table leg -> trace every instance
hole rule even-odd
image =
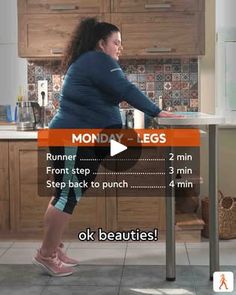
[[[217,132],[217,125],[209,125],[209,237],[210,259],[210,279],[213,280],[213,274],[215,271],[219,271],[219,246],[218,223],[218,206],[217,185],[218,185],[217,178],[217,168],[218,170],[217,161],[217,147],[218,143]]]
[[[166,163],[166,187],[165,191],[166,203],[166,280],[170,281],[174,281],[176,277],[176,273],[175,242],[175,194],[174,187],[169,186],[170,182],[175,179],[174,178],[174,174],[170,174],[169,171],[170,173],[169,167],[174,165],[172,164],[175,162],[170,160],[170,153],[174,153],[173,151],[173,147],[169,147],[171,148],[167,148]]]

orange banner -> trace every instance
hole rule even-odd
[[[200,146],[200,134],[199,129],[48,129],[46,130],[38,130],[38,147],[57,146],[108,146],[111,140],[114,140],[122,144],[129,146],[138,146],[142,147],[149,146],[187,146],[191,147],[196,146]]]

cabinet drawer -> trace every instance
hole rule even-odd
[[[163,13],[150,13],[148,14],[144,13],[134,14],[113,14],[111,18],[113,23],[114,23],[120,28],[122,36],[122,44],[124,48],[122,53],[123,57],[136,58],[141,56],[144,57],[149,57],[161,55],[163,56],[184,55],[200,55],[204,54],[204,16],[200,13],[196,12],[188,13],[183,12],[175,13],[168,12],[163,15]]]
[[[110,12],[110,1],[104,0],[43,0],[39,1],[31,0],[18,0],[18,12],[22,14],[23,13],[35,14],[42,13],[57,13],[61,12],[66,13],[97,13]]]
[[[90,16],[97,16],[92,14],[52,14],[54,15],[42,14],[37,15],[30,14],[22,15],[19,19],[19,57],[26,57],[30,58],[35,57],[62,57],[64,49],[73,31],[75,26],[84,18]],[[102,18],[101,16],[98,16],[98,20]]]
[[[203,10],[204,8],[204,0],[113,0],[112,3],[112,12],[155,12],[160,11],[158,12],[169,11],[196,11]]]

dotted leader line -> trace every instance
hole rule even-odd
[[[163,172],[94,172],[93,174],[112,175],[118,175],[116,174],[125,175],[165,175],[165,173]]]
[[[149,188],[154,188],[163,189],[161,188],[165,189],[167,187],[165,186],[131,186],[131,188],[136,188],[134,189],[142,188],[151,189]]]
[[[165,159],[138,159],[132,158],[134,159],[80,159],[80,161],[99,161],[103,160],[108,161],[165,161]]]

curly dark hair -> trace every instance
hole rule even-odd
[[[86,18],[81,21],[75,28],[73,32],[70,40],[65,51],[61,66],[64,73],[65,73],[73,62],[82,54],[95,49],[99,40],[103,39],[104,41],[114,32],[119,32],[119,28],[111,23],[104,22],[100,22],[94,17]]]

